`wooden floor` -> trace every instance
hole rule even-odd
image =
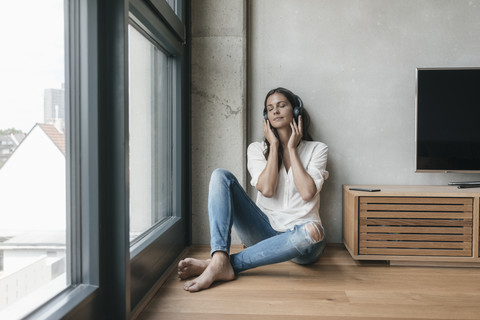
[[[309,266],[301,266],[288,262],[247,271],[239,275],[237,279],[231,282],[219,283],[210,289],[196,293],[188,293],[183,290],[183,281],[178,280],[174,271],[142,312],[137,319],[146,320],[160,319],[164,320],[243,319],[297,319],[301,320],[316,319],[480,319],[480,268],[403,267],[405,266],[392,267],[385,263],[355,263],[343,246],[327,246],[320,262]],[[190,247],[189,257],[208,258],[208,248],[203,246]]]

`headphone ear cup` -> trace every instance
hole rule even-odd
[[[302,115],[303,113],[303,102],[299,96],[297,94],[296,97],[298,102],[298,106],[295,107],[293,111],[293,115],[295,120],[298,122],[298,116]]]
[[[264,119],[268,121],[269,119],[268,118],[268,114],[265,110],[263,113]]]
[[[295,120],[298,121],[298,116],[299,116],[301,112],[299,111],[301,111],[299,107],[295,107],[293,111],[293,115]]]

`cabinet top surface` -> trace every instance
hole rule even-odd
[[[393,195],[398,196],[403,194],[406,195],[415,194],[415,196],[427,195],[436,196],[440,195],[459,196],[463,197],[468,196],[476,197],[480,196],[480,188],[468,188],[460,189],[455,186],[435,185],[436,186],[416,185],[343,185],[343,190],[358,196],[382,196]],[[378,192],[358,191],[348,190],[351,188],[368,188],[379,189],[382,190]]]

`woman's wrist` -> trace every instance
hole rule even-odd
[[[270,142],[270,147],[271,149],[274,148],[278,150],[279,142],[280,141],[277,140]]]
[[[297,150],[296,146],[292,146],[288,145],[287,147],[287,151],[288,151],[290,155],[292,155],[296,154],[296,150]]]

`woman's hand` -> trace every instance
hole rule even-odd
[[[302,118],[299,114],[298,121],[298,127],[294,119],[290,124],[292,131],[291,135],[288,142],[287,147],[289,149],[294,149],[297,147],[301,140],[303,135],[303,125]]]
[[[267,139],[271,146],[272,145],[278,143],[278,140],[273,131],[268,120],[264,119],[263,120],[263,129],[265,138]]]

